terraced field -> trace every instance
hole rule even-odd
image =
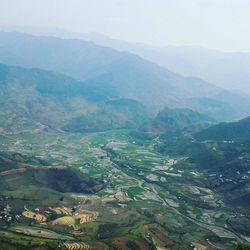
[[[47,221],[47,217],[44,216],[44,215],[32,212],[33,211],[24,211],[22,214],[23,216],[27,218],[36,220],[38,223],[43,223]]]
[[[80,220],[80,224],[82,224],[94,221],[95,219],[93,214],[91,213],[86,213],[88,212],[84,213],[83,213],[75,215],[75,218]]]
[[[65,217],[61,217],[53,221],[52,220],[52,225],[61,225],[70,226],[74,227],[76,223],[76,221],[74,217],[70,216],[63,216]]]
[[[20,226],[15,226],[17,227],[13,227],[12,229],[14,232],[30,236],[42,238],[53,239],[59,240],[57,239],[64,240],[71,240],[74,238],[60,234],[57,233],[50,230],[45,229],[36,227]]]
[[[66,215],[71,216],[72,214],[72,210],[70,208],[64,207],[59,207],[55,208],[50,208],[50,209],[60,215]]]
[[[64,247],[68,250],[85,250],[90,249],[90,246],[88,244],[84,243],[80,242],[82,243],[64,243]]]

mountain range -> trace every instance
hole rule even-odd
[[[250,94],[250,75],[249,71],[250,63],[250,52],[222,52],[222,51],[204,48],[200,46],[173,46],[169,45],[164,47],[160,47],[137,43],[131,43],[111,38],[102,34],[94,33],[85,33],[87,34],[78,35],[71,34],[71,37],[77,37],[88,41],[92,41],[99,45],[110,47],[122,51],[127,51],[140,56],[172,71],[185,76],[196,76],[223,88],[239,90],[244,92]]]
[[[142,58],[126,52],[120,52],[110,48],[99,46],[93,43],[75,39],[63,39],[52,37],[41,37],[20,33],[0,32],[0,63],[7,64],[29,68],[38,68],[61,73],[76,79],[74,85],[77,82],[84,82],[85,88],[80,90],[80,92],[110,101],[117,99],[132,99],[141,103],[147,107],[151,113],[155,114],[166,106],[174,108],[190,108],[199,112],[209,114],[219,121],[238,119],[250,114],[250,101],[248,97],[236,92],[231,92],[215,86],[195,77],[184,77],[168,70]],[[79,94],[79,88],[74,87],[75,91]]]
[[[213,49],[210,49],[199,46],[175,46],[171,45],[161,46],[156,46],[139,43],[128,42],[112,38],[106,35],[94,32],[86,33],[78,33],[70,32],[64,29],[39,27],[27,27],[17,26],[11,27],[2,26],[0,30],[11,31],[17,31],[42,36],[54,36],[69,39],[79,39],[87,41],[91,41],[98,45],[115,49],[119,51],[126,51],[142,57],[159,65],[184,76],[195,76],[205,80],[225,89],[236,90],[250,94],[250,75],[249,71],[250,63],[250,52],[225,52]]]

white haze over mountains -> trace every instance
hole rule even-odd
[[[39,27],[41,28],[33,27],[11,26],[0,27],[0,30],[11,31],[16,31],[28,33],[41,36],[54,36],[66,39],[80,39],[94,42],[95,44],[115,49],[119,51],[126,51],[138,55],[143,58],[151,61],[172,71],[180,74],[184,76],[198,77],[225,89],[240,91],[244,94],[250,94],[250,53],[245,52],[224,52],[217,50],[213,50],[198,46],[171,46],[171,45],[162,47],[149,45],[140,43],[131,43],[120,40],[114,39],[102,34],[93,32],[84,34],[69,32],[63,29]]]
[[[44,27],[57,27],[66,29],[74,32],[85,33],[94,31],[99,33],[103,33],[114,38],[132,42],[139,42],[163,46],[168,45],[199,45],[204,47],[226,51],[250,51],[250,0],[152,0],[56,0],[9,0],[0,0],[0,25],[14,25]]]
[[[93,41],[97,44],[113,48],[117,50],[131,52],[185,76],[197,76],[218,86],[232,90],[239,90],[249,94],[250,88],[250,0],[244,0],[148,0],[42,0],[14,0],[8,1],[0,0],[0,30],[11,31],[19,31],[39,35],[47,35],[65,38],[75,38]]]

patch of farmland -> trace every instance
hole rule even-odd
[[[64,247],[68,250],[85,250],[90,249],[90,246],[87,244],[82,242],[78,243],[74,243],[72,242],[70,243],[64,243]]]
[[[53,220],[51,224],[54,225],[63,225],[70,226],[74,227],[76,223],[76,221],[74,217],[72,216],[63,216],[65,217],[61,217],[57,219],[54,220],[54,222]]]
[[[136,196],[142,199],[143,200],[152,200],[159,201],[159,199],[155,193],[150,191],[146,191],[141,194]]]
[[[206,250],[207,248],[207,247],[199,243],[196,243],[192,242],[192,244],[196,250]]]
[[[167,171],[169,168],[169,166],[162,166],[156,165],[158,166],[153,167],[152,171],[159,171],[157,170],[162,171]]]
[[[24,172],[28,169],[26,167],[22,167],[20,168],[14,169],[0,172],[0,176],[3,176],[15,174]]]
[[[72,211],[71,208],[63,207],[59,207],[55,208],[51,208],[49,209],[55,212],[59,215],[65,215],[70,216],[72,215]]]
[[[40,223],[43,223],[47,221],[47,217],[41,214],[36,213],[32,211],[31,211],[27,210],[29,211],[25,211],[21,214],[25,217],[31,219],[33,219]]]
[[[163,172],[165,175],[175,177],[182,177],[182,174],[171,173],[167,172]]]
[[[75,216],[75,219],[79,219],[80,220],[80,224],[88,223],[89,222],[93,222],[95,220],[95,216],[94,214],[89,212],[84,212],[86,213],[79,213],[78,215],[78,212]]]
[[[91,195],[79,194],[71,193],[70,196],[75,199],[82,202],[90,200],[93,201],[97,201],[101,199],[99,196],[95,195]]]
[[[180,207],[178,206],[180,205],[171,199],[169,199],[165,198],[166,203],[170,206],[176,208]]]
[[[153,174],[149,174],[146,178],[151,181],[158,181],[158,176]]]
[[[42,238],[54,239],[59,240],[57,239],[64,240],[73,240],[73,238],[71,237],[56,233],[56,232],[49,230],[37,227],[21,226],[17,226],[12,229],[12,230],[17,233],[24,234],[30,236],[32,236]]]

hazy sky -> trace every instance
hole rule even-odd
[[[64,28],[70,31],[81,32],[99,32],[119,39],[136,42],[141,42],[158,45],[197,45],[231,51],[250,51],[250,0],[0,0],[0,25],[42,26]]]

